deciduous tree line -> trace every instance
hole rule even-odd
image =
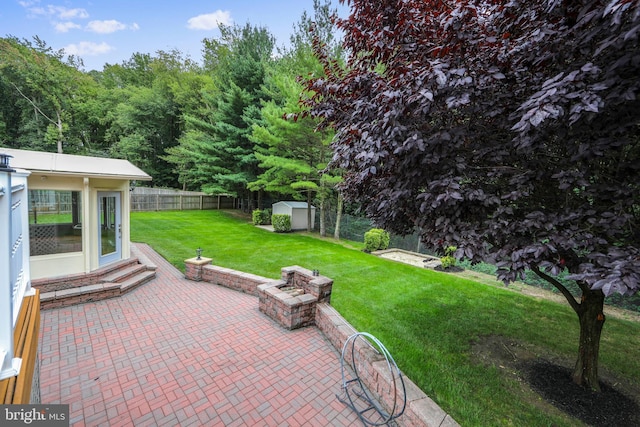
[[[134,54],[130,59],[119,64],[106,64],[101,71],[83,72],[80,59],[52,49],[36,36],[31,40],[20,40],[10,36],[0,39],[0,146],[128,159],[153,177],[153,185],[231,194],[255,201],[256,207],[263,192],[307,200],[332,194],[335,178],[322,178],[318,172],[327,165],[332,132],[315,132],[316,121],[310,118],[295,121],[286,119],[285,114],[299,112],[298,98],[303,88],[297,77],[324,73],[311,48],[311,25],[335,55],[339,56],[338,43],[333,37],[330,3],[315,0],[312,16],[304,13],[292,31],[290,45],[278,48],[268,29],[247,24],[220,27],[220,38],[203,39],[203,64],[198,64],[177,50]]]

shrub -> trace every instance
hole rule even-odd
[[[453,255],[457,249],[457,247],[455,246],[448,246],[445,250],[445,255],[440,258],[441,264],[443,269],[447,269],[455,266],[457,261],[455,257]]]
[[[365,252],[372,252],[378,250],[383,250],[388,248],[390,240],[390,236],[389,233],[382,229],[375,228],[366,232],[364,236]]]
[[[273,214],[271,217],[271,221],[275,232],[287,232],[291,231],[291,219],[290,215],[282,214]]]
[[[257,209],[252,212],[252,220],[254,225],[266,225],[270,224],[270,210],[268,209],[261,210]]]

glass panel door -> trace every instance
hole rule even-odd
[[[121,238],[122,234],[121,215],[121,200],[120,193],[116,192],[98,192],[98,215],[99,237],[98,241],[99,247],[99,265],[103,265],[121,259]]]

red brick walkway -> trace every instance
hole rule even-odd
[[[334,397],[340,390],[339,354],[315,327],[292,331],[284,330],[258,310],[258,298],[202,282],[191,282],[146,245],[136,245],[158,267],[157,278],[122,297],[94,303],[43,311],[40,344],[41,402],[70,404],[71,425],[112,426],[342,426],[358,424],[357,416]]]

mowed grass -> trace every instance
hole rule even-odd
[[[463,426],[570,426],[582,424],[558,411],[542,409],[537,397],[523,390],[522,385],[498,367],[492,367],[477,360],[472,351],[472,344],[483,336],[500,335],[534,346],[541,355],[571,360],[576,357],[579,332],[577,317],[568,306],[534,298],[451,275],[418,268],[379,258],[359,250],[357,243],[352,245],[299,233],[277,234],[255,227],[245,218],[218,211],[184,211],[132,213],[132,241],[148,243],[171,263],[184,271],[184,260],[195,256],[197,247],[203,248],[203,256],[213,258],[213,264],[278,279],[282,267],[296,265],[317,270],[334,280],[331,304],[358,330],[372,333],[385,344],[404,373]],[[601,345],[600,369],[640,385],[640,324],[609,317],[605,325]]]

